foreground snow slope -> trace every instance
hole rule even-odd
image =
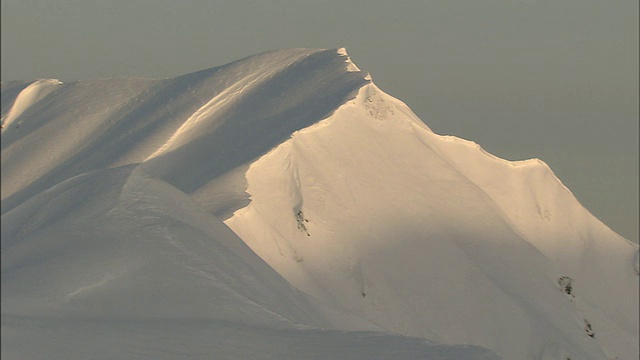
[[[105,359],[154,359],[165,360],[200,359],[251,359],[260,360],[301,359],[318,360],[337,359],[361,360],[418,359],[441,360],[472,359],[477,360],[494,360],[499,359],[487,350],[473,346],[463,345],[453,346],[430,343],[422,339],[370,332],[309,329],[279,329],[258,327],[217,321],[194,319],[120,320],[90,320],[50,319],[44,318],[28,319],[3,316],[3,329],[2,358],[7,359],[62,359],[66,360]]]
[[[136,79],[97,80],[64,84],[54,81],[3,84],[2,120],[3,308],[3,343],[14,344],[6,352],[20,358],[20,343],[32,338],[60,355],[65,351],[50,340],[54,328],[102,334],[125,349],[115,357],[139,352],[125,334],[143,332],[142,343],[163,335],[178,344],[188,342],[192,354],[230,351],[227,358],[246,358],[254,351],[265,356],[339,358],[348,348],[353,359],[418,357],[482,358],[494,356],[480,348],[454,345],[467,344],[485,347],[508,359],[632,359],[638,357],[638,246],[618,236],[584,209],[541,160],[510,162],[492,156],[470,141],[433,134],[404,104],[379,90],[340,50],[291,49],[265,53],[216,68],[166,80]],[[205,336],[184,339],[190,331],[216,336],[222,332],[233,334],[208,343]],[[164,344],[150,347],[154,354],[185,349]],[[89,333],[87,352],[104,345]],[[247,352],[236,352],[222,345],[237,341]],[[451,344],[444,348],[415,338]],[[354,331],[388,331],[394,335]],[[293,348],[281,354],[279,345]],[[294,347],[287,338],[301,341]]]
[[[3,217],[2,241],[2,357],[9,359],[91,359],[135,358],[172,359],[201,358],[240,359],[307,358],[318,359],[352,357],[357,359],[380,358],[412,359],[425,356],[443,360],[463,355],[475,359],[495,359],[488,350],[471,346],[449,346],[378,332],[380,328],[341,311],[324,306],[292,287],[257,256],[221,222],[203,210],[185,194],[165,183],[129,166],[110,170],[96,171],[70,179],[32,198]]]

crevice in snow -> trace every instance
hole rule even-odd
[[[571,299],[575,298],[575,296],[573,293],[573,280],[571,277],[565,276],[561,276],[558,280],[558,284],[559,284],[563,292]]]
[[[590,322],[586,319],[584,319],[584,329],[587,335],[592,338],[595,338],[595,333]]]
[[[295,215],[298,229],[305,233],[306,233],[307,236],[311,236],[308,230],[306,223],[310,222],[309,221],[309,220],[305,218],[302,210],[298,210]]]

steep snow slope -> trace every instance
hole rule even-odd
[[[57,325],[72,333],[88,331],[86,351],[101,349],[98,333],[127,350],[112,356],[168,356],[162,351],[176,351],[187,357],[217,349],[236,359],[252,356],[297,358],[303,350],[310,358],[337,358],[348,349],[354,358],[395,358],[394,348],[410,359],[422,356],[464,358],[492,356],[480,348],[439,347],[406,337],[335,331],[379,330],[451,344],[482,345],[509,359],[581,359],[638,358],[638,247],[615,234],[583,208],[541,160],[510,163],[489,155],[472,142],[434,134],[403,103],[383,93],[351,62],[345,50],[288,49],[266,53],[173,79],[107,79],[60,84],[53,80],[2,85],[2,129],[3,343],[19,344],[33,338],[47,351],[76,356],[52,342]],[[165,336],[172,344],[191,343],[189,352],[177,345],[153,346],[141,351],[128,335],[138,333],[143,344]],[[36,350],[28,354],[15,344],[6,353],[16,357],[40,357]],[[215,342],[185,334],[199,333],[217,336],[222,332],[234,333]],[[292,347],[290,352],[279,353],[274,344]],[[301,340],[294,347],[287,338]]]
[[[345,307],[390,331],[447,342],[480,344],[512,359],[560,358],[564,355],[579,359],[634,358],[638,352],[638,279],[632,267],[637,246],[619,237],[585,210],[540,160],[511,163],[491,156],[472,143],[455,138],[435,135],[404,105],[370,84],[362,87],[357,97],[320,123],[293,134],[292,138],[251,165],[247,177],[251,204],[235,213],[226,223],[286,279],[304,291]],[[564,294],[558,281],[563,275],[573,279],[573,297]],[[587,321],[598,336],[591,338],[585,330]]]

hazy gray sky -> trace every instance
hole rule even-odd
[[[434,131],[472,139],[496,155],[513,160],[534,157],[543,158],[588,209],[623,236],[638,242],[638,0],[485,0],[397,0],[391,1],[365,0],[183,0],[1,0],[1,71],[2,81],[43,77],[65,80],[130,76],[171,77],[218,65],[267,50],[294,47],[335,48],[345,46],[359,67],[371,73],[377,86],[407,103]]]

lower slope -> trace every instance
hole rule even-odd
[[[317,360],[413,360],[418,359],[441,360],[463,359],[476,360],[498,360],[497,356],[483,348],[467,345],[445,345],[429,342],[423,339],[376,332],[326,330],[316,329],[278,329],[199,319],[174,319],[107,321],[82,321],[67,319],[30,319],[3,316],[2,322],[3,330],[2,359],[62,359],[66,360],[103,359],[142,359],[173,360],[191,359],[256,360],[296,360],[300,359]]]
[[[438,345],[425,340],[375,332],[379,328],[353,315],[327,307],[292,287],[253,252],[223,223],[202,209],[190,197],[164,182],[150,177],[133,166],[81,174],[35,196],[2,217],[2,357],[8,359],[93,359],[124,358],[185,359],[190,358],[253,359],[345,359],[414,359],[420,357],[439,359],[462,357],[473,359],[495,359],[490,352],[479,347]]]
[[[77,176],[36,196],[3,217],[2,242],[3,312],[9,315],[24,316],[99,318],[172,318],[177,317],[215,319],[245,323],[290,326],[295,324],[328,325],[304,295],[290,286],[240,240],[221,222],[201,209],[186,195],[166,183],[149,177],[131,166]]]

